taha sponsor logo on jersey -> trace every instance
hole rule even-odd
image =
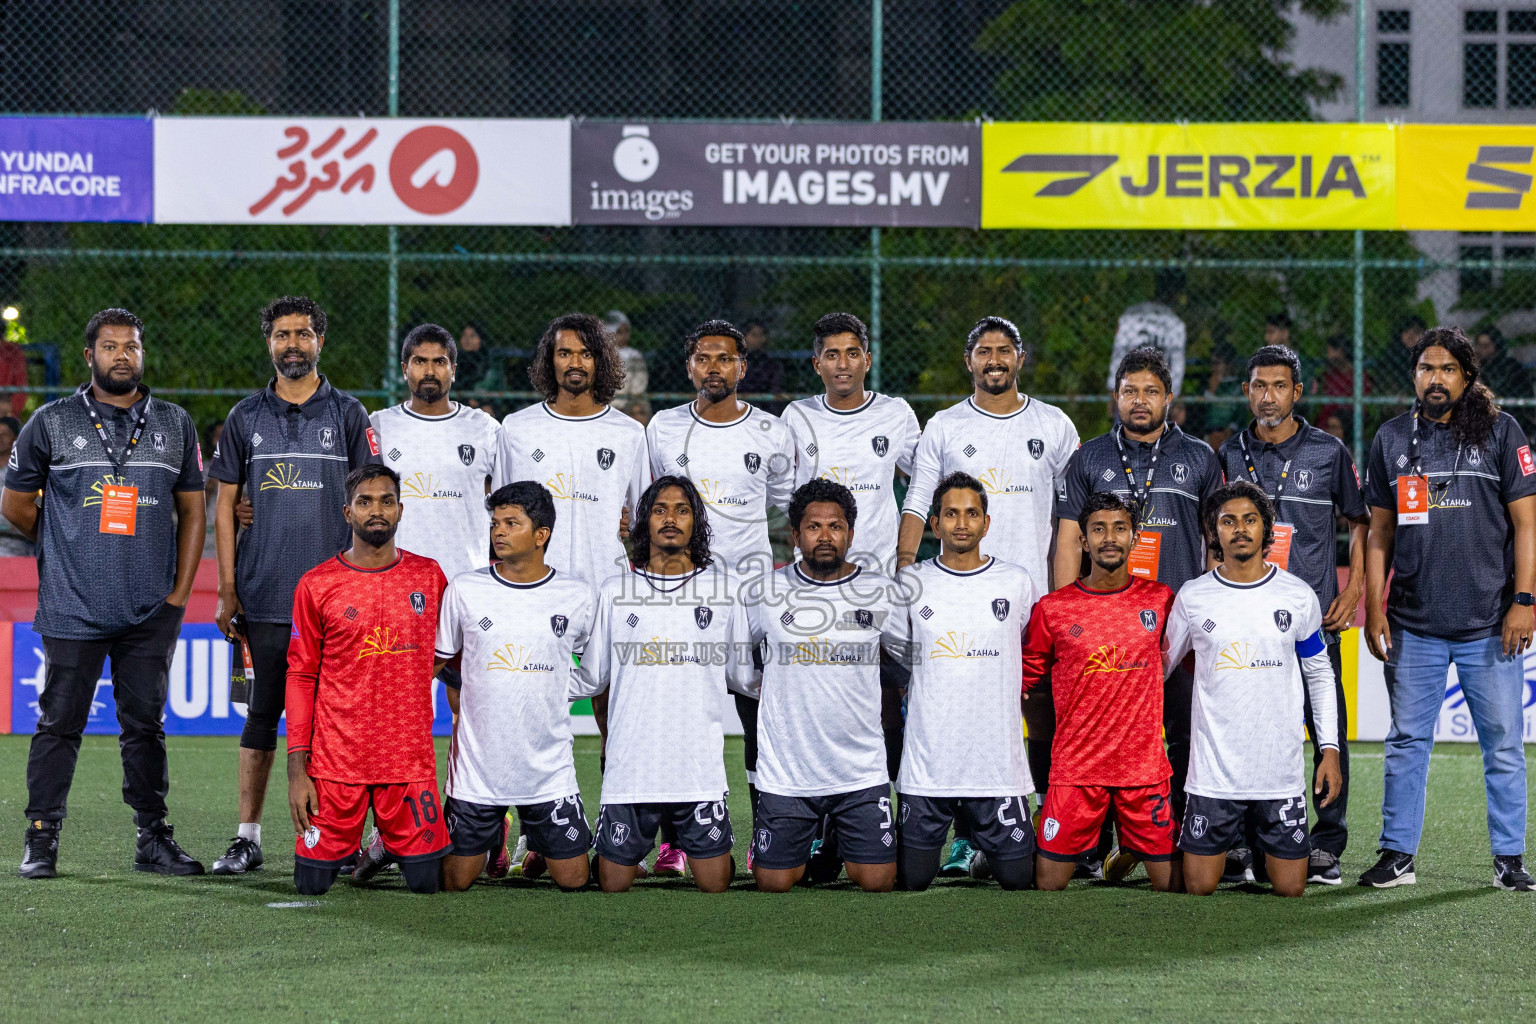
[[[91,494],[85,497],[82,507],[93,507],[102,505],[103,486],[128,487],[126,477],[114,477],[109,474],[92,485]],[[160,505],[157,497],[140,492],[137,501],[138,507],[151,507]]]
[[[319,490],[324,489],[323,481],[303,480],[299,467],[290,461],[276,464],[268,469],[259,489],[263,491],[270,489],[297,490]]]
[[[1122,652],[1118,645],[1108,644],[1101,646],[1086,659],[1082,675],[1086,676],[1090,674],[1105,672],[1124,673],[1146,668],[1149,663],[1146,659],[1131,656]]]
[[[390,626],[375,626],[370,635],[364,637],[357,658],[359,659],[375,656],[415,652],[419,650],[419,644],[403,640],[399,630]]]
[[[874,664],[878,657],[878,645],[871,643],[859,643],[837,642],[824,638],[813,636],[803,641],[781,645],[781,661],[798,665],[825,665]]]
[[[417,472],[401,481],[401,494],[403,498],[422,500],[464,499],[464,492],[453,488],[439,487],[433,473]]]
[[[1033,493],[1033,485],[1022,483],[1015,484],[1012,479],[1012,474],[995,468],[990,468],[979,474],[977,478],[983,485],[989,494]]]
[[[712,506],[722,506],[743,507],[749,504],[746,498],[725,493],[725,486],[723,482],[712,478],[702,478],[697,482],[699,491],[706,503]]]
[[[881,485],[877,482],[864,482],[858,481],[856,471],[847,467],[831,467],[821,474],[822,478],[838,483],[851,492],[872,492],[881,490]]]
[[[1221,671],[1260,669],[1283,667],[1285,663],[1282,659],[1262,657],[1260,648],[1242,641],[1235,641],[1223,648],[1218,656],[1216,670]]]
[[[929,659],[958,659],[995,658],[1000,656],[1000,650],[993,648],[972,646],[971,639],[965,632],[952,630],[937,639],[929,653]]]
[[[578,489],[576,474],[558,473],[544,482],[553,497],[563,500],[576,501],[599,502],[600,498],[595,494]]]
[[[494,651],[487,664],[487,670],[492,671],[552,673],[556,670],[554,665],[546,662],[531,660],[534,653],[533,649],[509,642]]]

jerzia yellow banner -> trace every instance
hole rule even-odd
[[[1390,229],[1396,226],[1397,208],[1394,193],[1395,142],[1393,128],[1387,125],[1259,123],[1211,124],[996,123],[983,125],[982,228]]]
[[[1435,125],[1404,125],[1397,128],[1397,204],[1399,225],[1407,229],[1528,232],[1536,230],[1536,203],[1531,200],[1533,157],[1536,153],[1536,127],[1503,125],[1459,126]]]

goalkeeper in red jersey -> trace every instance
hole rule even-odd
[[[370,807],[387,854],[397,862],[411,892],[436,893],[440,886],[440,862],[451,844],[438,790],[432,731],[432,686],[436,623],[446,580],[436,561],[396,549],[393,539],[401,517],[399,476],[384,465],[368,464],[347,476],[345,516],[352,530],[352,546],[303,575],[295,591],[287,686],[289,804],[296,831],[294,881],[301,895],[326,893],[342,867],[357,851]]]
[[[1095,851],[1106,814],[1114,814],[1123,848],[1144,862],[1154,890],[1177,891],[1181,886],[1180,864],[1175,860],[1175,828],[1169,788],[1171,768],[1162,743],[1163,701],[1162,641],[1174,593],[1165,585],[1130,575],[1128,559],[1138,539],[1132,510],[1112,491],[1090,495],[1079,513],[1082,544],[1090,559],[1089,575],[1043,597],[1034,605],[1023,653],[1024,692],[1050,672],[1056,719],[1049,783],[1041,814],[1036,877],[1040,890],[1064,890],[1079,860]]]

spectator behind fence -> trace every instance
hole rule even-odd
[[[1292,323],[1290,316],[1285,311],[1279,311],[1266,317],[1263,334],[1264,346],[1276,345],[1294,349],[1291,339]]]
[[[490,412],[490,404],[474,397],[465,397],[462,393],[472,391],[497,391],[505,389],[503,365],[492,350],[489,337],[483,325],[471,320],[462,328],[457,347],[458,351],[454,383],[460,390],[462,402],[474,408],[487,408]]]
[[[1115,372],[1129,351],[1146,346],[1157,348],[1165,355],[1171,372],[1171,395],[1181,395],[1185,367],[1187,330],[1184,322],[1172,307],[1181,304],[1185,287],[1184,272],[1177,268],[1158,269],[1154,282],[1154,297],[1152,301],[1135,304],[1125,309],[1119,320],[1109,363],[1106,387],[1112,394],[1116,389]]]
[[[783,390],[784,365],[768,350],[769,336],[767,327],[760,321],[748,320],[743,329],[746,348],[747,365],[739,390],[745,394],[767,393],[776,394]],[[782,412],[782,406],[772,403],[759,403],[776,413]]]
[[[1474,336],[1474,345],[1481,363],[1481,379],[1499,399],[1529,399],[1533,397],[1532,375],[1522,364],[1508,354],[1503,334],[1493,324],[1485,324],[1478,327]],[[1508,409],[1525,434],[1529,435],[1532,428],[1531,407],[1515,406]]]
[[[609,404],[643,424],[649,421],[652,409],[648,395],[649,373],[644,354],[632,345],[632,325],[627,315],[618,310],[609,310],[604,317],[604,329],[614,340],[624,371],[624,381]]]
[[[1354,370],[1350,340],[1342,334],[1329,335],[1326,342],[1324,367],[1313,383],[1312,392],[1319,397],[1342,398],[1345,402],[1329,402],[1321,404],[1317,411],[1317,419],[1327,429],[1328,418],[1335,415],[1339,416],[1342,430],[1352,422],[1352,405]],[[1370,395],[1375,388],[1370,373],[1364,373],[1362,379],[1362,395]]]
[[[1423,318],[1417,315],[1410,314],[1401,318],[1396,324],[1393,331],[1394,344],[1390,344],[1382,362],[1383,379],[1390,382],[1393,391],[1400,392],[1407,388],[1407,383],[1413,380],[1415,372],[1414,349],[1426,330],[1426,324]]]

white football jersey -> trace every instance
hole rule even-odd
[[[1122,360],[1133,349],[1143,347],[1155,347],[1164,353],[1169,362],[1172,380],[1171,394],[1180,395],[1185,370],[1186,354],[1186,325],[1173,309],[1157,301],[1134,304],[1124,310],[1118,322],[1109,365],[1107,387],[1112,393],[1115,388],[1115,374]]]
[[[831,408],[822,395],[791,402],[782,416],[794,436],[796,448],[795,488],[819,476],[843,484],[854,494],[858,511],[849,560],[880,572],[894,572],[900,512],[894,497],[893,482],[896,469],[911,476],[913,460],[921,431],[913,411],[904,399],[870,392],[865,402],[855,409],[844,411]]]
[[[460,710],[451,741],[447,794],[457,799],[492,806],[534,804],[577,793],[569,709],[574,654],[580,654],[592,625],[595,591],[583,581],[553,570],[537,583],[519,584],[506,581],[492,565],[453,577],[441,600],[435,652],[440,659],[461,654]]]
[[[1023,796],[1035,791],[1025,756],[1020,692],[1023,637],[1040,590],[1023,568],[993,557],[978,569],[961,573],[932,558],[907,568],[899,577],[910,603],[897,612],[906,631],[912,670],[897,791],[903,794],[937,797]]]
[[[654,575],[642,570],[611,577],[600,588],[594,628],[579,667],[573,696],[587,697],[606,689],[610,695],[602,804],[686,803],[723,800],[727,787],[723,755],[723,724],[726,714],[726,639],[732,599],[724,572],[712,566],[677,576]]]
[[[750,657],[732,657],[730,666],[734,687],[746,692],[759,685],[757,788],[777,795],[807,797],[847,793],[889,783],[881,718],[880,647],[903,652],[901,617],[904,611],[898,584],[891,578],[860,568],[837,581],[824,583],[805,577],[798,562],[743,584],[732,610],[730,633],[733,653],[747,651],[761,643],[763,665],[759,676]]]
[[[1175,664],[1193,649],[1196,662],[1192,717],[1192,745],[1186,791],[1221,799],[1262,800],[1306,797],[1307,783],[1303,705],[1304,661],[1320,746],[1338,746],[1334,680],[1320,632],[1322,615],[1316,595],[1306,582],[1274,566],[1261,581],[1251,584],[1232,584],[1215,569],[1186,583],[1177,594],[1167,624],[1168,664]]]
[[[768,506],[786,510],[794,488],[794,441],[784,421],[751,405],[738,419],[721,425],[701,419],[690,403],[655,413],[645,429],[653,476],[684,475],[696,485],[707,506],[712,535],[710,551],[733,582],[753,577],[772,568],[773,562],[767,522]]]
[[[619,533],[623,508],[634,508],[650,481],[643,426],[612,407],[587,417],[569,417],[556,414],[547,403],[541,402],[508,415],[503,421],[494,487],[518,480],[532,480],[545,486],[554,497],[556,519],[546,556],[547,564],[596,586],[613,573],[628,571],[627,556]]]
[[[395,540],[398,547],[436,560],[448,578],[484,566],[491,560],[489,545],[490,516],[485,506],[487,480],[495,474],[499,429],[496,421],[482,410],[452,402],[452,412],[434,418],[410,411],[408,402],[376,411],[370,416],[384,463],[400,475],[403,512]]]
[[[1053,514],[1057,486],[1069,459],[1079,444],[1079,434],[1069,418],[1058,408],[1028,397],[1018,411],[1003,417],[984,412],[970,398],[935,414],[926,426],[916,452],[911,483],[902,510],[927,520],[935,490],[944,477],[957,471],[968,473],[986,487],[991,524],[982,548],[997,557],[1023,567],[1042,590],[1049,591],[1048,550],[1054,533]]]

